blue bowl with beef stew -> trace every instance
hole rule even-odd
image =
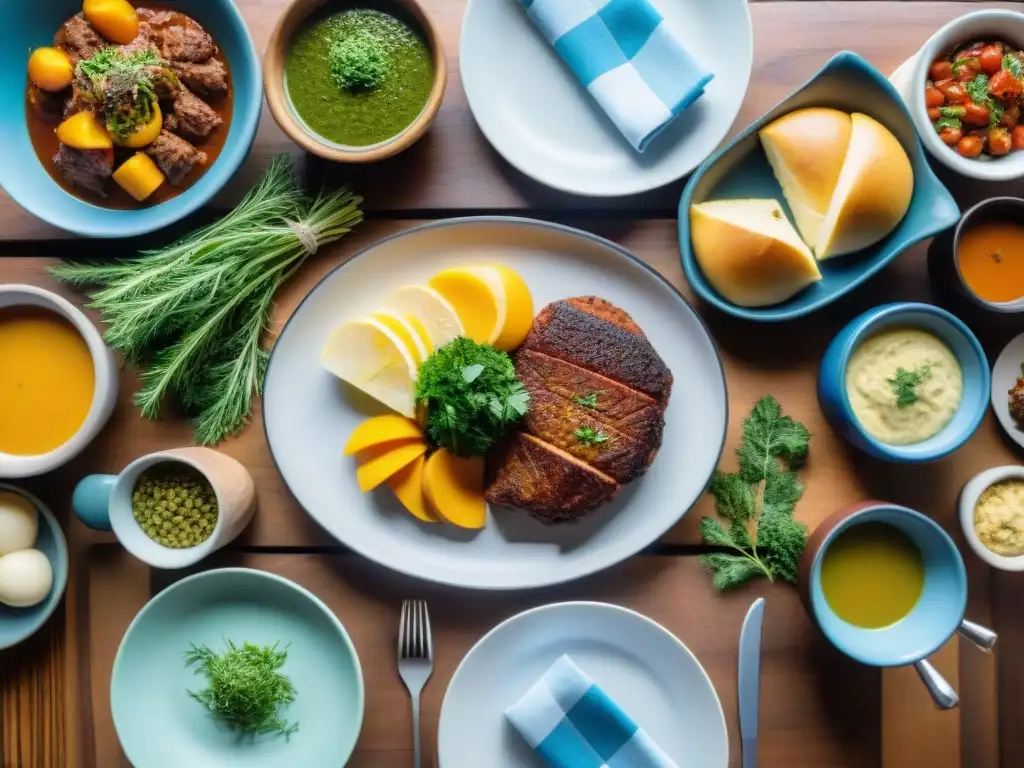
[[[256,133],[262,107],[262,83],[257,53],[245,23],[232,0],[179,0],[171,5],[143,1],[124,4],[73,0],[10,4],[0,33],[0,143],[6,148],[0,170],[0,187],[23,208],[52,225],[84,236],[114,238],[146,234],[174,223],[207,203],[227,182],[246,158]]]

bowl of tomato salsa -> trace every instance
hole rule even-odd
[[[910,111],[925,146],[940,162],[963,175],[981,180],[1004,181],[1024,176],[1024,13],[1000,10],[986,10],[968,14],[947,24],[928,41],[916,57],[907,100]]]

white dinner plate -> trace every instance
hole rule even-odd
[[[1011,340],[999,355],[993,368],[991,378],[991,405],[999,423],[1008,436],[1019,445],[1024,447],[1024,425],[1019,424],[1010,414],[1008,404],[1008,392],[1015,387],[1018,378],[1024,376],[1021,366],[1024,362],[1024,332]]]
[[[724,375],[717,351],[700,318],[671,285],[635,257],[609,241],[567,227],[524,219],[484,217],[438,221],[384,240],[359,253],[329,274],[309,293],[286,324],[272,352],[264,387],[264,424],[271,453],[284,480],[300,504],[341,543],[386,567],[421,578],[451,585],[493,589],[527,588],[570,580],[613,565],[643,549],[668,530],[698,499],[718,462],[725,436],[727,409]],[[441,268],[479,263],[503,263],[520,273],[532,291],[536,310],[553,300],[582,295],[600,295],[631,314],[675,376],[661,447],[648,473],[624,488],[613,501],[579,523],[550,527],[517,510],[491,509],[486,529],[474,533],[443,524],[422,524],[409,515],[386,486],[366,495],[357,488],[354,459],[341,453],[352,430],[368,416],[386,411],[320,367],[322,345],[340,324],[371,314],[397,286],[426,283]]]
[[[505,159],[523,173],[550,187],[575,194],[601,197],[630,195],[657,188],[683,177],[706,159],[726,135],[739,111],[749,83],[753,49],[752,25],[746,0],[654,0],[654,4],[687,49],[715,75],[702,96],[655,139],[644,153],[638,153],[622,136],[525,13],[521,0],[469,0],[463,22],[460,49],[460,73],[471,111],[486,138]]]
[[[577,602],[548,605],[519,614],[493,629],[472,648],[457,669],[443,700],[438,733],[439,768],[536,768],[541,762],[505,718],[504,711],[524,694],[562,654],[568,654],[677,764],[686,768],[725,768],[728,764],[728,737],[721,703],[703,667],[681,641],[657,623],[628,609],[603,603]]]

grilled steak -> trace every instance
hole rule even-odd
[[[645,472],[660,444],[664,421],[661,408],[652,398],[578,366],[525,348],[516,355],[516,370],[531,396],[531,406],[524,423],[525,430],[601,470],[622,484]],[[606,441],[590,445],[581,443],[573,433],[582,428],[588,428],[606,437]]]
[[[491,503],[521,508],[548,524],[577,521],[611,498],[621,486],[646,472],[662,442],[665,409],[672,388],[672,374],[628,313],[597,297],[579,297],[551,303],[540,312],[522,348],[514,355],[517,374],[530,394],[532,405],[522,424],[524,431],[510,439],[489,461],[490,481],[486,496]]]
[[[645,336],[634,332],[635,323],[620,309],[613,316],[625,315],[621,322],[613,322],[606,318],[609,314],[607,307],[595,302],[585,310],[571,300],[554,302],[541,310],[525,342],[524,347],[573,363],[578,366],[604,375],[654,398],[664,407],[671,392],[672,374]]]
[[[499,449],[496,461],[490,462],[491,474],[485,496],[489,503],[526,509],[535,517],[548,524],[576,521],[613,497],[620,487],[612,478],[529,434],[515,433]]]

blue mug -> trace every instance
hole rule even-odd
[[[957,694],[926,659],[958,632],[985,650],[990,650],[997,640],[994,632],[964,620],[967,604],[967,576],[963,560],[953,540],[937,523],[919,512],[900,506],[878,501],[866,501],[841,510],[822,522],[809,538],[801,559],[798,582],[805,607],[825,636],[836,648],[857,661],[875,667],[915,666],[939,708],[951,708],[958,704]],[[840,535],[854,527],[867,523],[885,523],[901,531],[913,542],[921,554],[925,572],[922,594],[910,612],[894,624],[880,628],[863,628],[847,622],[834,612],[825,598],[821,583],[821,570],[824,556]]]

